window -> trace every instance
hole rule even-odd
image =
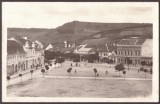
[[[137,55],[140,56],[140,51],[137,51]]]
[[[137,51],[135,49],[135,56],[137,56]]]

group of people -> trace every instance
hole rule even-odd
[[[80,64],[76,63],[75,66],[78,67],[79,66],[80,68]],[[73,66],[72,62],[71,64],[71,68]]]

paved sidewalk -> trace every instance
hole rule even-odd
[[[67,76],[53,76],[45,75],[45,78],[60,78],[64,79],[68,78],[73,79],[95,79],[95,77],[76,77],[72,76],[74,77],[70,76],[71,77]],[[153,79],[141,78],[125,78],[125,80],[140,80],[149,81]],[[96,77],[96,79],[101,79],[108,80],[112,79],[110,80],[118,80],[123,79],[124,81],[124,78],[111,78],[113,77],[108,78],[100,77]]]
[[[29,69],[28,69],[24,71],[20,71],[16,73],[15,74],[10,76],[11,78],[12,79],[20,76],[19,75],[19,74],[23,74],[24,75],[30,73],[30,69],[31,70],[35,71],[43,68],[45,67],[44,66],[40,67],[36,69],[37,68]]]

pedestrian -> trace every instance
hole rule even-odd
[[[108,74],[108,71],[106,69],[106,74]]]
[[[72,64],[71,62],[71,66],[72,68]]]
[[[98,72],[97,74],[97,78],[99,76]]]
[[[77,62],[76,64],[76,68],[78,66]]]
[[[75,72],[76,74],[76,69]]]

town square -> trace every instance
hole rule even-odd
[[[81,102],[86,101],[101,102],[109,102],[107,101],[116,102],[124,101],[128,102],[132,101],[136,102],[151,101],[157,99],[158,93],[158,75],[159,77],[158,68],[158,54],[157,49],[158,34],[155,27],[157,22],[155,22],[157,18],[152,15],[156,13],[156,3],[151,3],[152,5],[145,3],[127,3],[97,2],[68,2],[70,3],[62,2],[41,2],[37,3],[31,2],[26,3],[22,2],[17,3],[3,2],[3,22],[3,26],[2,30],[3,34],[3,44],[4,42],[2,53],[3,64],[2,84],[4,101],[14,102],[19,101],[26,102],[30,101],[36,102],[40,101],[49,102],[56,101],[57,98],[63,98],[67,101],[76,101],[71,98],[75,98]],[[60,99],[59,102],[66,102]]]

